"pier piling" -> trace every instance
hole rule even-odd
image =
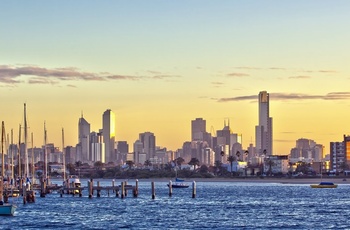
[[[193,181],[192,186],[192,198],[195,198],[196,196],[196,183],[197,182]]]
[[[172,195],[172,182],[170,179],[169,184],[169,197],[173,196]]]
[[[152,192],[152,199],[155,199],[155,185],[154,181],[151,182]]]

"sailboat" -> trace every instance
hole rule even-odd
[[[186,181],[177,177],[177,170],[175,169],[176,176],[175,177],[175,182],[173,183],[171,183],[171,187],[174,188],[188,188],[189,186],[190,185],[184,182]],[[168,183],[167,185],[169,188],[170,184],[170,183]]]
[[[323,175],[322,172],[322,168],[321,170],[321,182],[318,184],[311,184],[310,187],[313,188],[337,188],[338,186],[339,185],[332,183],[334,182],[323,182],[322,179],[323,178],[322,175]],[[321,164],[322,166],[322,163]]]
[[[17,206],[13,204],[4,203],[3,198],[3,191],[4,187],[3,183],[5,175],[4,173],[5,169],[4,154],[4,147],[3,149],[4,143],[4,138],[5,132],[4,121],[2,121],[2,128],[1,145],[2,163],[2,167],[0,181],[0,214],[1,216],[5,215],[9,215],[10,216],[14,215],[15,209],[16,211]]]

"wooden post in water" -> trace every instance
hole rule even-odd
[[[120,188],[116,189],[116,197],[119,197],[120,189],[118,189]]]
[[[27,196],[26,191],[26,186],[22,186],[22,190],[23,200],[23,204],[26,204],[26,200]]]
[[[93,180],[92,178],[89,182],[88,180],[88,190],[89,198],[92,199],[92,192]]]
[[[127,195],[127,181],[124,181],[125,190],[124,194],[125,192],[125,198]]]
[[[155,199],[155,185],[154,181],[151,182],[152,192],[152,199]]]
[[[125,196],[125,182],[121,182],[121,198],[123,199]]]
[[[101,192],[100,187],[100,181],[97,181],[97,197],[100,197],[100,190]]]
[[[112,193],[116,192],[115,191],[115,182],[113,178],[112,183]]]
[[[196,196],[196,183],[197,182],[193,181],[192,186],[192,198],[195,198]]]
[[[46,183],[44,178],[42,177],[41,176],[40,182],[41,188],[40,197],[45,197],[46,193]]]
[[[136,179],[135,188],[134,186],[133,195],[135,197],[139,196],[138,195],[138,179]]]
[[[169,197],[173,196],[172,195],[172,182],[170,179],[169,184]]]

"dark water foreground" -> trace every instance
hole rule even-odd
[[[0,217],[0,229],[118,229],[122,228],[133,229],[265,229],[350,229],[350,185],[339,185],[337,189],[312,189],[306,184],[249,183],[235,182],[197,182],[197,197],[192,199],[191,187],[186,189],[173,189],[173,196],[169,198],[166,182],[156,182],[156,200],[151,200],[151,183],[139,181],[139,197],[134,199],[130,193],[125,199],[116,198],[114,193],[110,193],[110,197],[103,191],[100,198],[88,199],[88,195],[85,190],[82,197],[65,195],[62,199],[58,193],[49,194],[44,198],[37,197],[35,203],[23,205],[21,198],[17,199],[18,208],[14,217]],[[111,181],[101,181],[101,185],[110,185]],[[85,187],[87,182],[82,181]],[[128,184],[134,184],[133,180]]]

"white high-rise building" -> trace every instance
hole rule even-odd
[[[83,113],[80,119],[79,118],[78,129],[78,138],[79,136],[78,145],[78,152],[80,152],[81,160],[81,161],[85,163],[90,160],[90,144],[89,140],[90,130],[90,125],[83,117]]]
[[[261,91],[258,96],[259,100],[259,123],[256,127],[256,147],[259,154],[262,155],[260,154],[272,155],[273,151],[272,136],[273,132],[272,131],[272,119],[269,115],[269,93],[266,92],[268,91]]]
[[[103,139],[105,150],[105,162],[107,163],[112,162],[116,162],[115,149],[114,151],[115,139],[115,114],[109,109],[103,113],[103,128],[102,126],[103,132]]]

